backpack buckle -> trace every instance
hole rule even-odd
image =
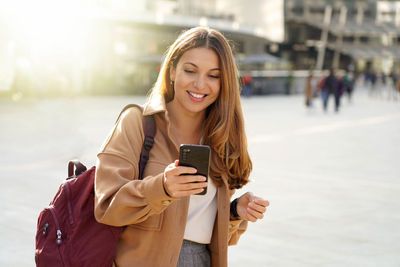
[[[154,143],[154,138],[151,136],[145,136],[145,137],[144,141],[143,146],[145,150],[150,151]]]

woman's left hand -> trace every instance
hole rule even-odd
[[[267,207],[269,206],[269,202],[259,197],[255,196],[250,192],[248,192],[244,194],[238,199],[237,208],[237,212],[239,216],[243,219],[248,221],[255,222],[258,220],[263,218]]]

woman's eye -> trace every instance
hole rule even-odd
[[[215,79],[219,79],[221,77],[218,75],[209,75],[210,77]]]
[[[184,70],[184,72],[189,73],[194,73],[194,71],[192,70]]]

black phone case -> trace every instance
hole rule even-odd
[[[180,166],[184,166],[193,167],[197,169],[196,175],[202,175],[206,177],[206,181],[208,181],[209,168],[210,154],[210,147],[205,145],[189,145],[183,144],[180,146],[179,163]],[[197,195],[204,195],[208,192],[206,187],[203,192],[202,192]]]

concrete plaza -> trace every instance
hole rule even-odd
[[[230,266],[269,266],[273,267],[328,266],[369,266],[390,267],[400,266],[400,101],[389,100],[385,97],[369,97],[366,91],[358,89],[351,104],[344,98],[339,114],[333,111],[333,98],[326,113],[322,111],[320,98],[315,99],[313,109],[305,109],[303,96],[257,96],[242,99],[249,144],[254,168],[250,183],[244,189],[237,191],[237,196],[249,190],[269,200],[271,204],[264,220],[249,225],[247,232],[243,235],[238,245],[230,248],[229,257]],[[67,160],[79,157],[88,167],[95,163],[96,153],[112,126],[121,108],[128,103],[144,103],[145,97],[102,97],[8,101],[0,99],[0,184],[3,192],[0,196],[0,208],[3,212],[0,218],[0,266],[34,266],[34,252],[37,215],[49,202],[67,173]]]

